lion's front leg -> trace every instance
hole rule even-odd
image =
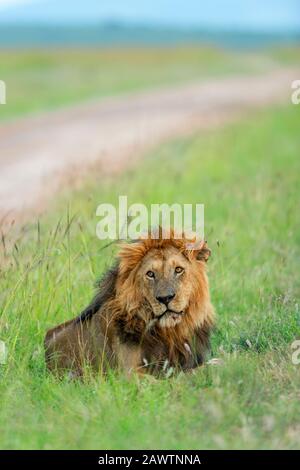
[[[119,370],[124,373],[129,379],[134,373],[141,374],[145,374],[145,367],[142,361],[142,351],[140,345],[135,345],[123,343],[120,343],[117,348],[116,355],[117,353],[117,362]]]

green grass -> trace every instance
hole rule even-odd
[[[278,54],[273,50],[259,53],[236,52],[209,47],[199,47],[195,47],[99,49],[33,50],[0,50],[0,80],[6,81],[7,91],[7,104],[0,107],[0,121],[27,114],[34,113],[86,100],[151,88],[201,79],[208,77],[236,73],[247,73],[264,71],[281,63],[297,62],[299,58],[299,49],[290,49],[282,48]]]
[[[300,229],[299,218],[299,182],[300,160],[299,107],[290,105],[250,116],[239,123],[166,144],[151,153],[139,167],[118,178],[103,180],[99,174],[80,191],[67,195],[37,224],[27,225],[18,235],[15,245],[10,247],[13,232],[5,237],[2,249],[0,338],[8,344],[8,363],[0,368],[0,448],[78,449],[173,448],[293,448],[300,448],[299,402],[300,366],[292,365],[290,345],[300,334],[299,292]],[[75,315],[87,304],[92,294],[94,281],[112,261],[115,247],[104,248],[95,235],[97,205],[102,202],[116,202],[118,194],[128,194],[129,200],[149,204],[154,202],[205,203],[206,235],[213,253],[209,268],[212,297],[218,315],[217,328],[212,337],[212,355],[224,359],[223,367],[204,366],[194,376],[182,375],[154,383],[127,381],[113,374],[105,381],[97,377],[81,382],[58,381],[45,370],[42,341],[47,328]]]

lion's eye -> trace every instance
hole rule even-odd
[[[153,279],[155,276],[154,272],[152,271],[148,271],[146,274],[147,277]]]
[[[175,268],[175,272],[176,274],[180,274],[183,273],[184,269],[183,268],[178,266],[178,267]]]

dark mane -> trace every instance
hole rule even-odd
[[[83,323],[91,319],[93,315],[97,313],[102,305],[107,301],[113,297],[115,293],[115,288],[116,282],[118,275],[118,263],[117,263],[107,270],[98,283],[98,291],[95,296],[91,302],[80,314],[76,319],[75,324]]]

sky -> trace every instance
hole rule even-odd
[[[98,21],[118,21],[187,27],[235,29],[247,29],[259,31],[283,31],[300,30],[300,0],[150,0],[4,0],[0,0],[0,22],[9,22],[68,23],[84,23]]]

